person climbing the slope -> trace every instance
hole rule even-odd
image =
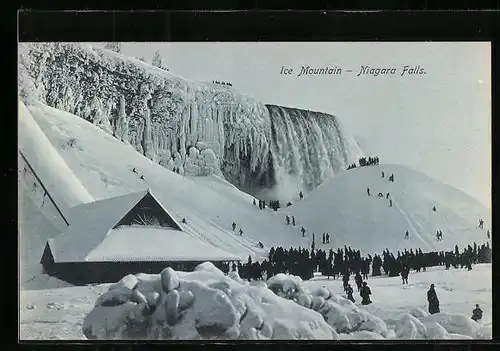
[[[285,220],[287,225],[290,225],[290,218],[287,214]]]
[[[295,226],[296,222],[295,223],[295,218],[296,217],[292,216],[292,225]]]
[[[435,206],[431,209],[435,212],[436,212],[436,208]]]
[[[479,224],[478,228],[484,229],[483,226],[484,222],[483,219],[480,219],[479,222]]]
[[[243,235],[243,231],[240,227],[239,234],[241,237]]]
[[[347,296],[347,300],[348,298],[351,302],[355,303],[355,300],[353,296],[353,290],[350,284],[349,283],[345,289],[346,294]]]
[[[362,305],[367,305],[372,303],[372,301],[370,299],[370,295],[372,294],[370,289],[367,285],[367,282],[362,282],[363,285],[360,292],[360,296],[362,297]]]
[[[490,239],[490,232],[491,231],[487,230],[487,238]]]
[[[326,235],[326,243],[330,243],[330,236],[327,232]]]
[[[325,244],[326,242],[325,232],[324,234],[323,232],[322,237],[322,243]]]
[[[303,194],[301,190],[299,193],[299,198],[302,199],[303,199]]]
[[[382,171],[381,175],[383,179],[385,177],[385,173]]]
[[[479,304],[474,305],[476,306],[474,310],[473,309],[473,314],[471,318],[473,320],[477,322],[477,321],[482,319],[483,311],[480,309]]]
[[[137,174],[138,173],[136,169],[136,167],[134,167],[132,171],[132,172]]]
[[[236,224],[233,220],[232,226],[232,230],[235,231],[236,227]]]
[[[140,178],[141,180],[145,180],[144,176],[142,174]]]
[[[409,239],[409,232],[410,231],[406,230],[405,235],[405,239]]]
[[[305,235],[306,230],[305,229],[302,225],[301,229],[302,235],[303,238]]]
[[[256,206],[256,201],[254,197],[253,201],[253,205]]]
[[[368,186],[367,188],[366,192],[367,190],[367,195],[370,196],[370,190]]]
[[[392,207],[393,201],[392,203],[392,199],[390,199],[389,203],[389,207]]]
[[[440,313],[439,305],[439,301],[436,292],[434,288],[434,284],[431,284],[429,289],[427,293],[427,298],[429,305],[428,310],[430,314]]]
[[[388,192],[386,195],[386,199],[389,199],[390,194]]]

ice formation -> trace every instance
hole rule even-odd
[[[287,339],[328,339],[332,340],[355,339],[467,339],[490,338],[491,334],[464,315],[440,313],[432,316],[421,310],[405,314],[396,324],[395,330],[389,328],[383,320],[341,296],[334,294],[324,286],[310,293],[299,277],[281,274],[272,277],[266,282],[248,282],[241,279],[235,271],[226,275],[208,262],[199,265],[194,272],[180,272],[167,268],[159,274],[139,274],[126,276],[98,298],[93,309],[86,317],[83,324],[84,335],[92,339]]]
[[[122,141],[129,143],[139,152],[154,161],[170,169],[179,168],[179,172],[195,176],[213,174],[223,175],[242,190],[255,194],[272,188],[278,196],[292,188],[288,185],[274,190],[276,184],[290,179],[294,187],[303,187],[305,191],[314,187],[352,161],[358,151],[357,146],[344,135],[337,117],[321,113],[266,105],[227,86],[194,82],[181,78],[163,69],[95,45],[70,43],[23,43],[19,49],[19,81],[21,98],[27,105],[37,101],[73,114],[90,121]]]

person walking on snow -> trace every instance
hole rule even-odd
[[[483,223],[484,225],[483,219],[480,219],[479,222],[479,226],[478,227],[482,229],[483,229]]]
[[[355,282],[357,286],[359,292],[361,290],[363,281],[362,277],[359,272],[360,271],[358,271],[355,276]]]
[[[480,308],[478,304],[476,304],[476,306],[474,310],[473,309],[473,314],[471,318],[473,320],[477,322],[478,320],[482,319],[482,316],[483,312]]]
[[[243,232],[241,228],[240,227],[239,234],[241,237],[243,234]]]
[[[404,266],[401,272],[401,276],[403,281],[403,284],[408,284],[408,282],[409,268],[406,266]]]
[[[353,296],[353,290],[350,284],[348,284],[345,290],[347,297],[351,302],[355,303],[355,300]]]
[[[303,194],[301,190],[299,193],[300,200],[301,199],[303,199]]]
[[[344,273],[343,276],[343,285],[344,291],[346,290],[349,284],[349,275],[348,273]]]
[[[436,212],[436,208],[435,206],[431,209],[435,212]]]
[[[301,229],[302,235],[303,238],[305,235],[306,230],[305,229],[302,225]]]
[[[383,173],[383,170],[381,174],[383,179],[385,176],[384,172]]]
[[[363,285],[360,292],[360,296],[362,297],[362,305],[367,305],[372,303],[372,301],[370,299],[370,295],[372,294],[370,289],[367,285],[367,282],[362,282]]]
[[[295,223],[295,218],[296,217],[292,216],[292,225],[295,226],[296,222]]]
[[[392,199],[390,199],[389,203],[389,207],[392,207]]]
[[[290,225],[290,218],[287,214],[286,216],[286,224],[289,225]]]
[[[490,239],[490,232],[491,231],[487,230],[487,238]]]
[[[326,242],[329,243],[330,243],[330,236],[327,232],[326,234]]]
[[[390,194],[388,192],[386,195],[386,199],[389,199]]]
[[[138,173],[135,167],[134,167],[132,171],[134,172],[132,173]]]
[[[322,242],[324,245],[326,241],[325,238],[325,233],[323,233],[322,236]]]
[[[405,235],[405,239],[409,239],[409,234],[408,230],[406,230]]]
[[[434,288],[434,284],[431,284],[429,289],[427,293],[427,298],[429,305],[429,306],[428,310],[430,314],[440,313],[439,305],[439,301],[436,292]]]
[[[367,195],[370,196],[370,190],[367,186]]]
[[[232,230],[235,231],[236,225],[236,224],[233,220],[232,226]]]
[[[142,174],[140,178],[142,180],[144,180],[144,176]]]

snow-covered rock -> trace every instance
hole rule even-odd
[[[194,272],[187,273],[166,269],[160,274],[138,274],[134,276],[137,281],[128,276],[112,286],[99,297],[93,309],[84,319],[83,330],[86,337],[92,339],[225,339],[337,339],[337,332],[328,325],[320,314],[289,300],[276,295],[263,284],[253,284],[243,281],[234,273],[228,277],[211,263],[206,262],[197,266]],[[178,277],[178,283],[162,284],[170,281],[173,276]]]

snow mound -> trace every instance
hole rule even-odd
[[[337,334],[333,328],[326,323],[320,314],[274,294],[264,283],[251,283],[243,281],[234,273],[226,276],[209,262],[198,265],[194,272],[180,272],[167,268],[160,274],[146,274],[128,275],[112,286],[97,299],[93,309],[85,318],[83,324],[83,334],[90,339],[285,339],[337,339]]]
[[[272,277],[267,281],[267,285],[276,295],[293,301],[302,306],[313,310],[321,314],[326,322],[335,329],[337,333],[349,334],[363,331],[376,334],[383,338],[388,337],[388,328],[383,320],[358,307],[349,300],[333,293],[324,286],[311,293],[303,283],[299,276],[280,274]]]
[[[333,178],[326,181],[302,199],[282,211],[295,216],[298,227],[304,226],[310,239],[312,233],[330,232],[331,243],[325,244],[317,243],[317,248],[325,249],[342,247],[346,245],[360,250],[364,253],[379,254],[387,248],[391,251],[420,248],[425,251],[453,250],[455,245],[463,247],[475,242],[484,243],[487,239],[486,230],[491,224],[491,211],[474,198],[461,191],[404,166],[383,164],[374,166],[360,167],[338,173]],[[483,218],[485,222],[484,230],[477,228],[479,218]],[[443,238],[440,242],[436,240],[436,230],[443,231]],[[395,181],[390,183],[387,178],[393,173]],[[409,239],[404,240],[405,230],[409,231]],[[371,196],[367,196],[367,188],[370,189]],[[383,171],[386,177],[381,177]]]

